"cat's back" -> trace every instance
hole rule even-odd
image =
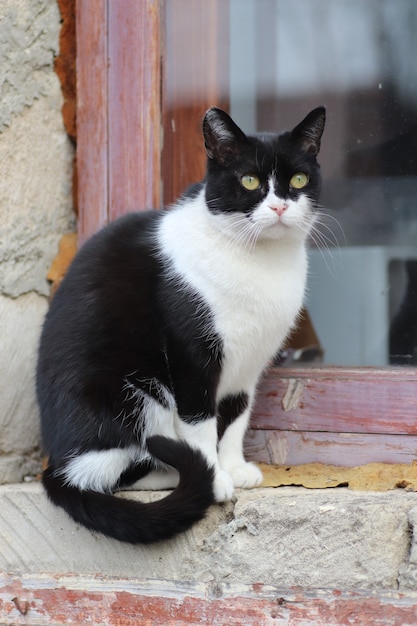
[[[151,277],[158,269],[158,264],[154,254],[155,246],[155,232],[162,215],[154,210],[141,213],[130,213],[116,220],[91,237],[78,252],[71,265],[51,304],[46,322],[60,309],[77,308],[83,303],[86,307],[101,298],[113,303],[116,295],[120,295],[124,288],[133,287],[139,280],[143,281],[147,275]]]
[[[69,366],[79,370],[87,368],[95,361],[99,361],[101,353],[107,357],[115,359],[118,353],[128,346],[132,336],[140,327],[141,320],[154,319],[155,315],[151,308],[152,299],[151,294],[157,282],[160,269],[156,252],[155,231],[163,214],[155,211],[129,214],[118,219],[100,231],[84,244],[76,256],[53,299],[46,316],[41,337],[37,372],[53,371],[60,359],[59,369],[64,372]]]
[[[114,273],[123,269],[125,275],[128,267],[133,273],[136,268],[153,262],[153,251],[155,247],[155,234],[158,223],[162,216],[162,212],[152,211],[130,213],[115,220],[92,236],[81,248],[70,267],[64,283],[67,288],[73,279],[74,274],[79,273],[81,278],[87,281],[83,286],[88,288],[94,280],[99,281],[101,277],[107,284]]]

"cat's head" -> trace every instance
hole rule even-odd
[[[214,107],[208,110],[203,121],[203,130],[208,160],[205,191],[207,205],[222,230],[228,230],[245,243],[254,243],[259,239],[306,238],[314,222],[314,211],[317,205],[321,185],[320,168],[316,160],[325,123],[325,107],[319,107],[312,111],[291,131],[280,134],[268,133],[259,133],[255,135],[246,135],[224,111]]]

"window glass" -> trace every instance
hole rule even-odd
[[[417,365],[417,2],[411,0],[230,0],[230,99],[232,115],[246,131],[290,129],[311,109],[321,104],[326,104],[328,117],[320,155],[323,177],[322,201],[324,217],[311,245],[309,291],[307,301],[308,314],[322,352],[324,363],[339,365]],[[312,351],[314,361],[322,353]]]

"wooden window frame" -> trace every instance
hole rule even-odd
[[[157,207],[170,202],[186,184],[200,178],[204,167],[204,157],[198,120],[205,108],[212,103],[221,104],[221,93],[217,90],[218,74],[226,64],[208,55],[199,59],[208,78],[206,94],[196,94],[189,108],[162,108],[163,91],[167,83],[163,65],[169,57],[171,80],[175,79],[175,54],[167,55],[164,31],[165,3],[161,0],[77,0],[77,153],[79,217],[78,228],[80,243],[99,228],[126,211]],[[417,454],[417,370],[412,368],[297,368],[271,368],[260,385],[247,442],[250,457],[257,460],[285,464],[295,464],[316,461],[351,466],[375,461],[388,462],[411,462]],[[192,3],[192,10],[197,13],[205,7],[206,41],[196,42],[196,48],[213,50],[217,27],[227,28],[227,22],[217,18],[221,7],[227,6],[225,0],[214,0],[209,3]],[[195,125],[187,143],[197,147],[188,152],[181,143],[181,129],[191,121]],[[180,19],[180,6],[187,0],[175,0],[178,13],[169,15],[170,20]],[[188,164],[172,166],[184,153],[190,157]]]
[[[161,13],[159,0],[124,0],[116,2],[109,0],[77,0],[76,10],[77,64],[77,161],[79,218],[78,223],[79,244],[105,224],[128,211],[161,206],[160,188],[162,131],[160,121],[161,45]]]

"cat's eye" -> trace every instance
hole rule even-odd
[[[259,188],[261,184],[259,179],[256,175],[252,175],[248,174],[241,177],[241,183],[244,188],[248,190],[253,191],[259,189]]]
[[[305,187],[308,183],[309,182],[309,178],[307,174],[301,172],[297,172],[299,173],[294,174],[291,179],[290,182],[290,186],[295,189],[301,189]]]

